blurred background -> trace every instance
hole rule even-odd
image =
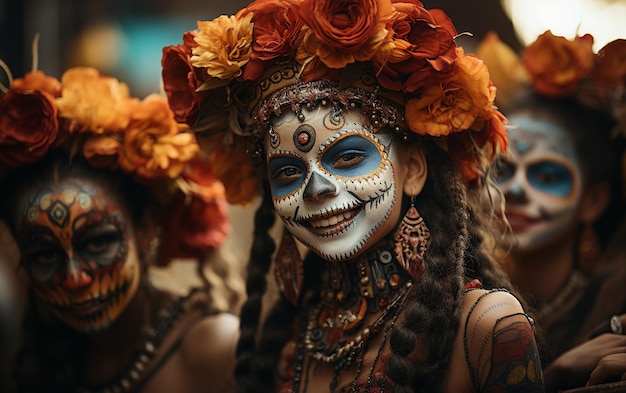
[[[163,46],[180,43],[184,32],[196,28],[197,19],[210,20],[222,14],[232,14],[247,4],[246,0],[0,0],[0,59],[7,63],[14,76],[20,76],[33,67],[32,42],[37,33],[40,37],[38,45],[38,68],[57,78],[66,67],[78,65],[91,65],[128,83],[134,96],[142,97],[159,89],[161,50]],[[626,37],[626,0],[422,0],[427,8],[442,8],[449,14],[459,32],[471,33],[473,37],[461,36],[467,52],[488,30],[495,30],[503,41],[517,49],[547,29],[551,29],[555,34],[572,37],[576,34],[592,33],[596,39],[595,50],[616,37]],[[6,84],[6,75],[1,75],[0,80]]]

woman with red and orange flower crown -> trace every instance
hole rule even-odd
[[[479,47],[479,53],[485,62],[496,64],[492,69],[507,69],[506,75],[492,74],[494,81],[501,79],[510,91],[499,104],[512,123],[507,128],[510,146],[509,153],[497,161],[495,178],[505,197],[504,211],[511,230],[502,229],[509,250],[504,268],[536,312],[534,316],[545,334],[547,352],[544,357],[546,387],[549,392],[624,378],[626,358],[623,354],[626,340],[621,324],[626,324],[626,274],[624,238],[626,233],[626,134],[624,130],[626,67],[626,40],[613,40],[596,53],[593,49],[594,38],[588,34],[570,39],[546,31],[527,47],[521,57],[500,42],[496,36],[490,36]],[[620,356],[624,367],[611,369]],[[601,368],[591,373],[598,364]]]
[[[60,81],[35,70],[14,81],[0,93],[0,215],[20,250],[20,266],[28,275],[28,299],[19,347],[12,366],[17,392],[204,392],[210,386],[222,392],[235,391],[233,373],[239,318],[218,306],[207,282],[181,296],[155,286],[147,272],[151,265],[166,266],[174,258],[192,258],[205,262],[230,232],[223,186],[212,174],[210,163],[204,158],[187,126],[176,122],[164,96],[153,94],[140,101],[130,96],[127,85],[94,69],[77,67],[67,70]]]
[[[363,0],[258,0],[234,15],[198,22],[198,29],[185,33],[182,45],[165,47],[162,59],[164,86],[177,119],[190,125],[211,157],[217,176],[225,182],[227,196],[232,203],[247,203],[261,193],[247,275],[248,298],[243,308],[236,374],[241,392],[433,392],[544,391],[532,320],[509,288],[509,283],[490,256],[489,211],[482,200],[487,163],[508,145],[501,115],[493,106],[495,91],[483,62],[455,46],[456,29],[441,10],[426,10],[419,1]],[[268,271],[274,275],[280,296],[268,312],[261,309]],[[277,215],[285,228],[277,248],[269,232]]]

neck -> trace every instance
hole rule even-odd
[[[566,285],[571,274],[574,269],[574,242],[570,237],[570,240],[555,242],[547,247],[529,252],[524,253],[512,251],[510,256],[509,269],[509,274],[513,283],[517,286],[522,294],[529,295],[534,299],[540,303],[549,301]]]

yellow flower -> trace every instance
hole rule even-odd
[[[124,141],[121,152],[120,163],[123,170],[130,173],[135,173],[139,176],[147,179],[162,178],[176,178],[182,171],[186,163],[194,157],[198,150],[194,134],[188,132],[188,127],[176,122],[165,98],[155,93],[142,100],[132,115],[127,128],[124,133]]]
[[[422,91],[421,97],[409,100],[406,106],[406,117],[411,129],[421,135],[440,136],[469,129],[476,121],[490,116],[495,96],[495,89],[490,82],[487,68],[480,59],[474,56],[465,56],[462,48],[456,48],[457,58],[454,71],[439,84],[434,84],[427,87]]]
[[[59,109],[61,117],[72,120],[74,125],[81,131],[89,131],[99,134],[109,131],[118,131],[123,129],[127,126],[130,114],[137,101],[130,97],[128,86],[114,78],[101,75],[98,70],[93,68],[78,67],[67,70],[62,77],[62,88],[61,97],[55,100]]]
[[[232,79],[238,77],[242,74],[242,68],[249,62],[251,53],[253,24],[251,20],[252,12],[239,20],[234,16],[229,16],[222,15],[212,21],[198,21],[199,33],[194,37],[199,46],[193,48],[190,61],[193,66],[206,69],[207,74],[211,77],[198,90],[211,89],[225,85]]]

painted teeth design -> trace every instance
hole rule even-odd
[[[354,209],[349,211],[341,212],[339,214],[324,218],[308,221],[312,227],[317,229],[331,227],[329,226],[334,226],[341,222],[351,219],[358,214],[358,209]]]

